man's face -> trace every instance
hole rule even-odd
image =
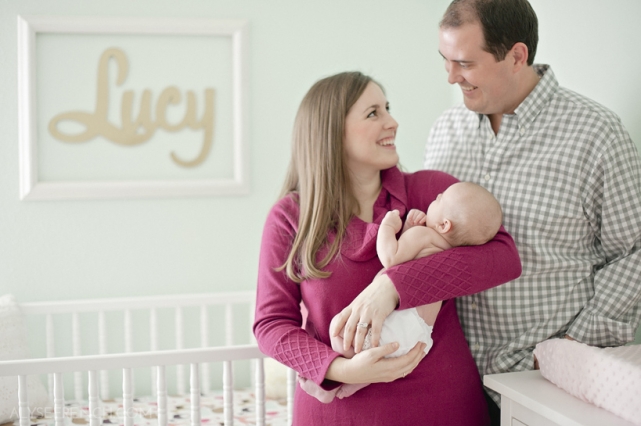
[[[484,43],[484,38],[480,23],[467,23],[455,28],[449,27],[439,29],[439,51],[445,61],[445,68],[448,73],[448,83],[453,84],[458,84],[462,91],[465,105],[472,111],[487,115],[513,113],[518,104],[512,100],[517,89],[514,85],[514,62],[511,50],[503,61],[497,62],[493,55],[483,49]]]

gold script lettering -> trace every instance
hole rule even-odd
[[[182,96],[178,88],[174,86],[167,87],[161,93],[156,103],[156,120],[152,119],[152,95],[150,90],[143,91],[137,117],[133,120],[133,109],[134,91],[128,90],[123,93],[121,103],[121,122],[119,127],[108,121],[109,89],[108,72],[109,62],[112,58],[116,62],[117,68],[116,86],[121,86],[127,77],[129,66],[126,56],[122,50],[117,48],[108,48],[100,57],[98,69],[96,106],[94,112],[72,111],[61,113],[52,118],[47,127],[52,136],[61,141],[72,143],[86,142],[100,135],[117,144],[129,146],[141,144],[149,140],[158,128],[171,132],[177,132],[187,127],[193,130],[203,130],[203,143],[199,153],[193,160],[180,159],[174,151],[170,154],[173,161],[181,166],[192,167],[199,165],[206,159],[212,147],[214,118],[214,90],[210,88],[204,89],[204,113],[199,121],[197,117],[196,95],[193,91],[186,91],[186,103],[185,116],[180,123],[172,124],[167,121],[167,107],[181,103]],[[76,122],[84,127],[84,131],[74,134],[64,133],[58,129],[59,123],[64,121]]]

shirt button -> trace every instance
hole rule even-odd
[[[526,131],[527,130],[523,127],[521,127],[519,131],[521,135],[524,135]]]
[[[472,309],[476,310],[478,306],[476,303],[477,302],[473,302],[471,305]]]
[[[473,346],[473,349],[477,351],[480,349],[480,345],[477,343],[476,342]]]
[[[491,175],[489,173],[484,176],[485,181],[489,181],[491,179]]]

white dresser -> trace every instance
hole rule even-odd
[[[523,372],[487,375],[483,379],[485,386],[501,394],[501,426],[633,426],[635,425],[607,411],[585,402],[567,393],[542,377],[539,371],[528,371]]]

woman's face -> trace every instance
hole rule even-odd
[[[389,113],[389,105],[383,92],[377,84],[370,82],[361,96],[351,108],[346,116],[345,124],[344,150],[348,168],[353,173],[377,172],[395,166],[399,160],[394,143],[398,124]]]

